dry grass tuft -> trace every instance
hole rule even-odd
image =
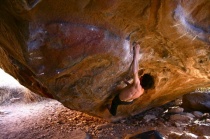
[[[37,102],[43,100],[44,98],[36,94],[35,94],[26,88],[19,84],[20,83],[11,76],[5,72],[0,68],[0,105],[9,105],[13,103],[28,103]]]
[[[45,99],[45,98],[42,97],[32,92],[28,89],[25,88],[24,95],[24,102],[27,103],[35,102],[39,102]]]
[[[0,86],[0,105],[9,105],[15,103],[27,103],[38,102],[44,100],[44,98],[32,92],[26,88],[22,87],[18,88],[19,87],[15,88],[11,88],[6,86],[2,86],[1,88]]]

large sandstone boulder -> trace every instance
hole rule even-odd
[[[119,82],[125,78],[132,77],[129,71],[132,60],[133,53],[131,44],[135,41],[141,41],[141,55],[139,67],[146,73],[153,75],[155,80],[155,88],[149,90],[133,103],[132,105],[119,107],[118,116],[126,116],[136,114],[150,108],[163,104],[189,92],[193,91],[200,86],[204,87],[210,85],[210,53],[209,49],[210,39],[210,0],[187,0],[183,1],[177,0],[172,1],[166,0],[133,0],[131,1],[125,0],[30,0],[0,0],[0,66],[6,71],[20,81],[20,83],[27,87],[38,94],[54,98],[63,103],[66,107],[84,112],[101,117],[107,117],[108,114],[104,107],[105,104],[110,102],[115,93],[115,89]]]

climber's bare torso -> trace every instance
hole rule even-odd
[[[139,97],[143,94],[144,90],[140,84],[140,80],[138,76],[138,71],[139,67],[138,63],[139,55],[140,45],[138,44],[134,44],[134,59],[133,68],[134,80],[132,84],[131,84],[127,82],[126,81],[127,86],[121,90],[120,94],[119,95],[120,100],[122,101],[126,101],[128,102],[133,100]]]

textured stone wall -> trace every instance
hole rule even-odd
[[[184,94],[195,90],[197,87],[210,85],[210,53],[209,49],[210,45],[210,0],[146,0],[134,0],[130,1],[126,0],[51,0],[1,0],[0,5],[0,66],[13,76],[19,80],[22,84],[38,94],[57,99],[67,107],[101,117],[110,117],[104,106],[109,103],[116,93],[116,86],[119,85],[121,80],[133,77],[129,70],[132,62],[133,50],[131,45],[134,41],[141,42],[139,67],[145,73],[149,73],[154,76],[155,82],[155,87],[147,91],[131,105],[119,107],[118,116],[125,116],[136,114],[150,108],[163,104]]]

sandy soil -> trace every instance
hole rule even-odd
[[[47,99],[40,102],[32,103],[29,104],[17,103],[7,106],[0,106],[0,138],[3,139],[32,139],[30,138],[39,139],[43,138],[48,139],[61,139],[65,138],[67,139],[71,138],[72,131],[79,129],[89,134],[93,138],[109,139],[116,138],[125,138],[127,134],[132,134],[138,132],[142,132],[150,130],[158,130],[164,137],[168,138],[168,134],[173,131],[179,133],[183,133],[183,131],[191,132],[188,127],[193,124],[184,124],[178,126],[172,122],[168,121],[169,117],[164,112],[167,108],[173,104],[173,103],[160,107],[153,109],[141,114],[118,121],[120,122],[110,123],[102,119],[90,116],[86,114],[65,108],[62,104],[54,100]],[[147,122],[144,118],[145,115],[156,115],[156,118]]]

